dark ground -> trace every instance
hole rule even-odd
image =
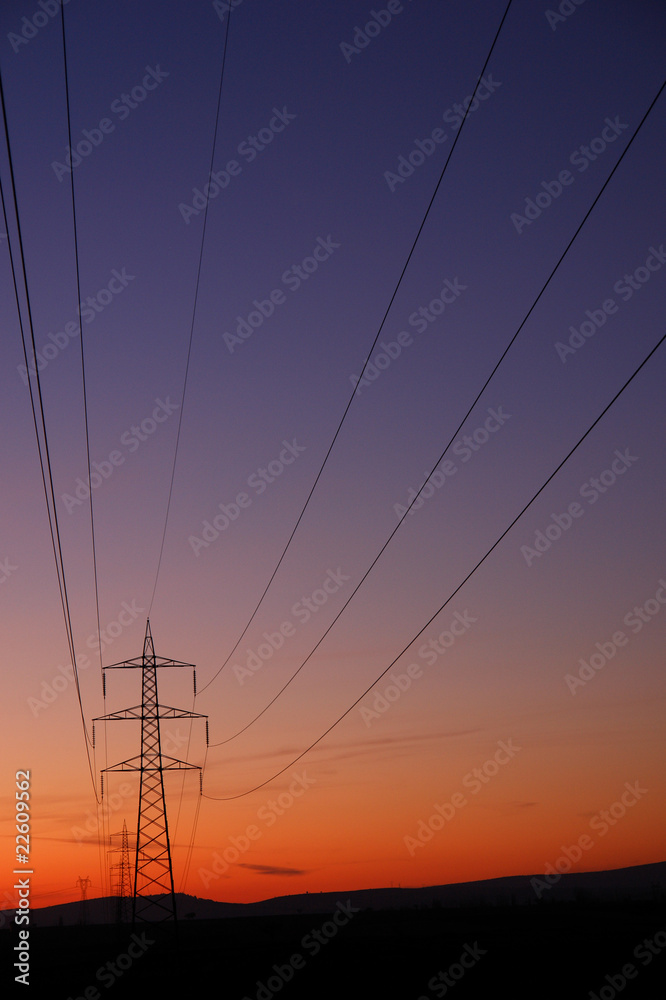
[[[440,907],[377,912],[366,910],[353,914],[344,926],[335,927],[332,914],[234,918],[210,921],[181,920],[177,944],[171,928],[142,925],[135,930],[154,942],[118,978],[106,964],[127,953],[132,929],[109,926],[31,928],[31,986],[16,986],[6,957],[15,941],[15,930],[2,931],[4,961],[2,992],[38,1000],[201,997],[259,1000],[310,998],[395,998],[399,1000],[440,997],[469,998],[501,997],[570,1000],[594,996],[609,1000],[621,993],[623,1000],[661,1000],[666,994],[666,935],[666,914],[664,903],[545,903],[526,906],[447,909]],[[655,955],[641,948],[642,941],[656,937],[664,951]],[[453,965],[449,986],[432,980]],[[621,980],[622,970],[630,962],[636,971],[635,978]],[[286,968],[296,953],[303,957],[296,970]],[[460,977],[462,953],[470,967]],[[318,945],[311,931],[324,935]]]

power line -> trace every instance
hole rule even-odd
[[[39,368],[35,362],[35,373],[40,420],[38,421],[31,376],[14,259],[3,191],[2,196],[3,216],[7,232],[13,283],[27,375],[30,399],[48,517],[65,627],[71,658],[91,779],[97,802],[97,792],[90,752],[91,739],[86,726],[76,658],[58,519]],[[36,360],[36,347],[25,256],[18,204],[2,74],[0,67],[0,95],[13,203],[28,323],[33,354]]]
[[[255,617],[281,565],[308,507],[356,395],[356,389],[354,388],[311,488],[292,531],[273,571],[248,621],[228,656],[207,684],[201,690],[201,694],[209,687],[225,667],[235,652]],[[379,327],[362,368],[359,381],[363,375],[382,331],[413,255],[444,177],[447,168],[467,120],[466,114],[457,132],[435,188],[418,229]],[[471,107],[491,57],[512,2],[509,0],[478,78],[472,96]]]
[[[80,323],[80,349],[87,469],[93,567],[93,572],[97,635],[101,632],[94,512],[93,499],[93,491],[91,487],[91,467],[88,412],[84,342],[83,327]],[[74,173],[74,167],[70,171],[71,195],[77,299],[77,309],[81,301],[80,273]],[[61,6],[61,20],[65,93],[67,120],[68,144],[72,150],[72,139],[68,69],[64,6]],[[103,890],[106,886],[106,878],[107,874],[102,845],[98,841],[100,874]],[[102,834],[105,843],[108,833],[106,817],[102,809]],[[98,643],[100,675],[103,681],[102,658],[102,646]],[[108,764],[106,730],[104,736],[105,764]],[[96,753],[93,745],[93,761],[96,775]],[[106,690],[103,682],[103,701],[106,706]],[[96,807],[99,822],[100,803],[96,802]]]
[[[85,356],[83,331],[81,327],[80,345],[86,449],[88,480],[90,486],[91,472],[88,411],[85,371]],[[81,301],[80,273],[74,177],[74,168],[70,172],[74,246],[77,298],[77,308]],[[72,139],[69,88],[64,6],[62,6],[61,11],[64,75],[67,120],[68,142],[70,150],[72,149]],[[91,531],[97,628],[99,636],[100,626],[99,597],[93,502],[93,490],[89,489],[89,499]],[[99,648],[100,669],[102,665],[101,644]]]
[[[409,641],[395,658],[346,710],[313,742],[287,765],[266,780],[246,791],[235,795],[221,797],[202,794],[206,798],[218,801],[228,801],[243,797],[256,791],[273,781],[296,763],[325,738],[358,704],[399,660],[415,641],[419,638],[486,560],[522,516],[527,511],[586,438],[659,348],[666,338],[665,333],[615,395],[523,508],[460,583],[422,627]]]
[[[188,878],[193,856],[194,843],[196,836],[196,832],[199,820],[202,798],[202,794],[200,794],[197,801],[191,835],[186,854],[186,857],[180,884],[180,891],[183,892]],[[203,774],[206,763],[208,749],[207,747],[201,772],[201,783],[203,780]]]
[[[233,735],[217,743],[212,743],[211,747],[220,746],[232,741],[252,726],[278,699],[304,667],[340,618],[388,546],[407,516],[422,490],[441,462],[506,357],[557,271],[635,139],[666,85],[664,82],[652,101],[589,208],[552,269],[549,275],[517,329],[433,466],[387,539],[363,576],[321,637],[297,669],[278,692],[254,718]]]

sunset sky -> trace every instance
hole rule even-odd
[[[663,193],[666,100],[663,85],[666,16],[659,0],[590,0],[559,16],[557,3],[514,0],[361,383],[288,553],[244,638],[220,674],[275,568],[333,439],[407,260],[506,8],[505,0],[237,1],[74,1],[64,6],[73,155],[69,157],[61,23],[32,0],[12,0],[0,13],[0,64],[85,721],[140,702],[140,672],[109,672],[104,702],[98,649],[79,332],[81,323],[85,362],[103,665],[140,655],[148,613],[157,655],[197,664],[197,700],[189,670],[159,672],[161,701],[209,716],[211,746],[206,754],[204,722],[163,724],[164,752],[206,767],[192,857],[186,862],[200,793],[196,772],[165,778],[177,890],[237,903],[297,892],[433,884],[542,872],[585,833],[594,841],[575,868],[597,870],[664,861],[664,643],[666,620],[664,345],[660,347],[497,547],[430,624],[426,625],[550,476],[666,332],[666,223]],[[107,844],[94,833],[97,817],[55,571],[27,380],[8,249],[18,253],[6,143],[2,138],[0,172],[10,223],[0,242],[2,561],[2,906],[13,902],[15,771],[31,770],[32,902],[41,905],[78,899],[77,877],[90,876],[92,896],[109,893]],[[453,436],[455,440],[430,485],[334,627],[284,694],[248,727],[307,657],[359,582]],[[118,773],[105,781],[106,833],[136,828],[138,780]],[[137,722],[96,724],[95,772],[140,752]],[[630,147],[477,405],[456,431],[630,142]],[[319,745],[293,764],[367,689],[423,628],[413,644]],[[74,178],[82,308],[77,298],[70,163]],[[211,187],[210,165],[225,37],[229,33]],[[206,205],[206,226],[186,388],[184,384]],[[180,434],[163,554],[158,567],[178,429]]]

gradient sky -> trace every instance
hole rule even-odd
[[[157,654],[198,664],[196,711],[209,715],[211,744],[227,740],[259,713],[311,651],[398,521],[396,509],[418,490],[523,319],[663,84],[665,17],[658,0],[591,0],[550,24],[548,3],[514,0],[486,72],[485,97],[468,117],[380,338],[397,357],[357,394],[303,521],[260,611],[228,665],[212,683],[258,601],[305,501],[362,368],[457,133],[456,107],[472,92],[506,6],[493,0],[405,0],[362,49],[351,50],[355,35],[386,4],[242,0],[232,12],[214,170],[239,165],[209,205],[186,394],[183,389],[204,213],[184,210],[208,181],[226,18],[223,3],[73,1],[65,7],[73,143],[96,139],[74,171],[82,295],[104,305],[83,315],[91,458],[113,472],[93,491],[101,626],[120,633],[102,649],[104,665],[139,655],[156,575],[180,412],[182,424],[166,542],[150,616]],[[499,546],[375,689],[309,755],[287,766],[348,708],[420,630],[532,497],[662,336],[666,281],[663,185],[666,98],[662,95],[458,438],[440,486],[407,520],[348,609],[283,697],[241,736],[208,751],[194,853],[184,877],[198,794],[197,775],[169,776],[167,789],[177,888],[201,896],[243,902],[294,892],[442,883],[540,871],[592,828],[594,843],[577,868],[597,870],[664,860],[664,649],[666,558],[664,539],[664,350],[658,351]],[[103,844],[80,832],[96,813],[74,687],[70,682],[46,708],[35,704],[69,661],[49,534],[5,237],[0,243],[2,415],[2,649],[3,815],[11,817],[16,769],[32,774],[34,903],[76,899],[76,877],[90,875],[93,896],[109,892]],[[41,376],[77,655],[86,719],[138,703],[140,677],[111,674],[102,701],[88,504],[66,499],[87,476],[79,338],[62,332],[78,318],[70,184],[62,41],[59,17],[15,40],[40,7],[15,0],[0,13],[0,54],[37,344],[49,346]],[[135,824],[137,780],[116,774],[106,785],[110,833]],[[96,768],[139,752],[138,726],[98,726]],[[202,765],[206,749],[202,725],[165,724],[169,752]],[[163,671],[158,681],[164,703],[192,708],[190,673]],[[405,842],[458,792],[466,802],[421,848]],[[603,834],[591,824],[637,781],[646,792]],[[197,545],[207,523],[244,492],[249,502],[215,539]],[[573,504],[579,516],[537,557],[526,547]],[[285,642],[251,676],[239,668],[287,621]],[[274,311],[240,344],[228,335],[274,292]],[[493,760],[500,741],[519,748],[477,791],[469,773]],[[585,685],[566,683],[599,648],[614,652]],[[15,828],[6,819],[1,891],[10,890]],[[412,664],[413,682],[394,702],[374,702]],[[297,457],[262,486],[259,470],[278,460],[288,441]],[[556,347],[596,316],[598,329],[569,354]],[[436,656],[423,647],[455,623],[460,635]],[[303,601],[336,577],[325,602],[306,618]],[[277,130],[253,155],[247,141],[272,123]],[[304,281],[294,270],[318,248],[320,260]],[[527,224],[517,219],[540,191],[541,213]],[[311,783],[281,814],[296,775]],[[221,802],[265,781],[284,766],[286,773],[249,796]],[[246,850],[228,851],[252,826],[259,831]],[[444,311],[418,317],[446,287]],[[6,148],[2,144],[0,175],[9,192]]]

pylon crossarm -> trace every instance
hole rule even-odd
[[[139,705],[116,712],[112,713],[93,719],[93,722],[102,721],[111,721],[125,719],[142,719],[142,706]]]
[[[159,714],[151,715],[151,719],[184,719],[207,718],[207,716],[201,714],[175,708],[159,705]],[[141,720],[143,717],[142,711],[142,706],[135,706],[130,708],[125,709],[99,717],[94,718],[92,722],[103,721],[132,720]]]
[[[102,773],[107,772],[132,770],[137,771],[141,771],[141,757],[138,756],[102,769]]]
[[[134,668],[140,668],[146,665],[143,656],[108,665],[103,667],[103,670],[111,669]],[[184,667],[195,668],[195,664],[155,656],[153,665],[157,667]]]
[[[102,773],[110,772],[131,771],[142,771],[152,773],[157,773],[167,770],[196,769],[201,770],[201,766],[166,757],[163,754],[162,761],[169,761],[169,763],[158,764],[143,763],[140,757],[133,758],[102,769]]]
[[[158,718],[163,719],[185,719],[189,718],[193,719],[198,718],[207,718],[207,716],[202,714],[176,708],[160,705]]]

